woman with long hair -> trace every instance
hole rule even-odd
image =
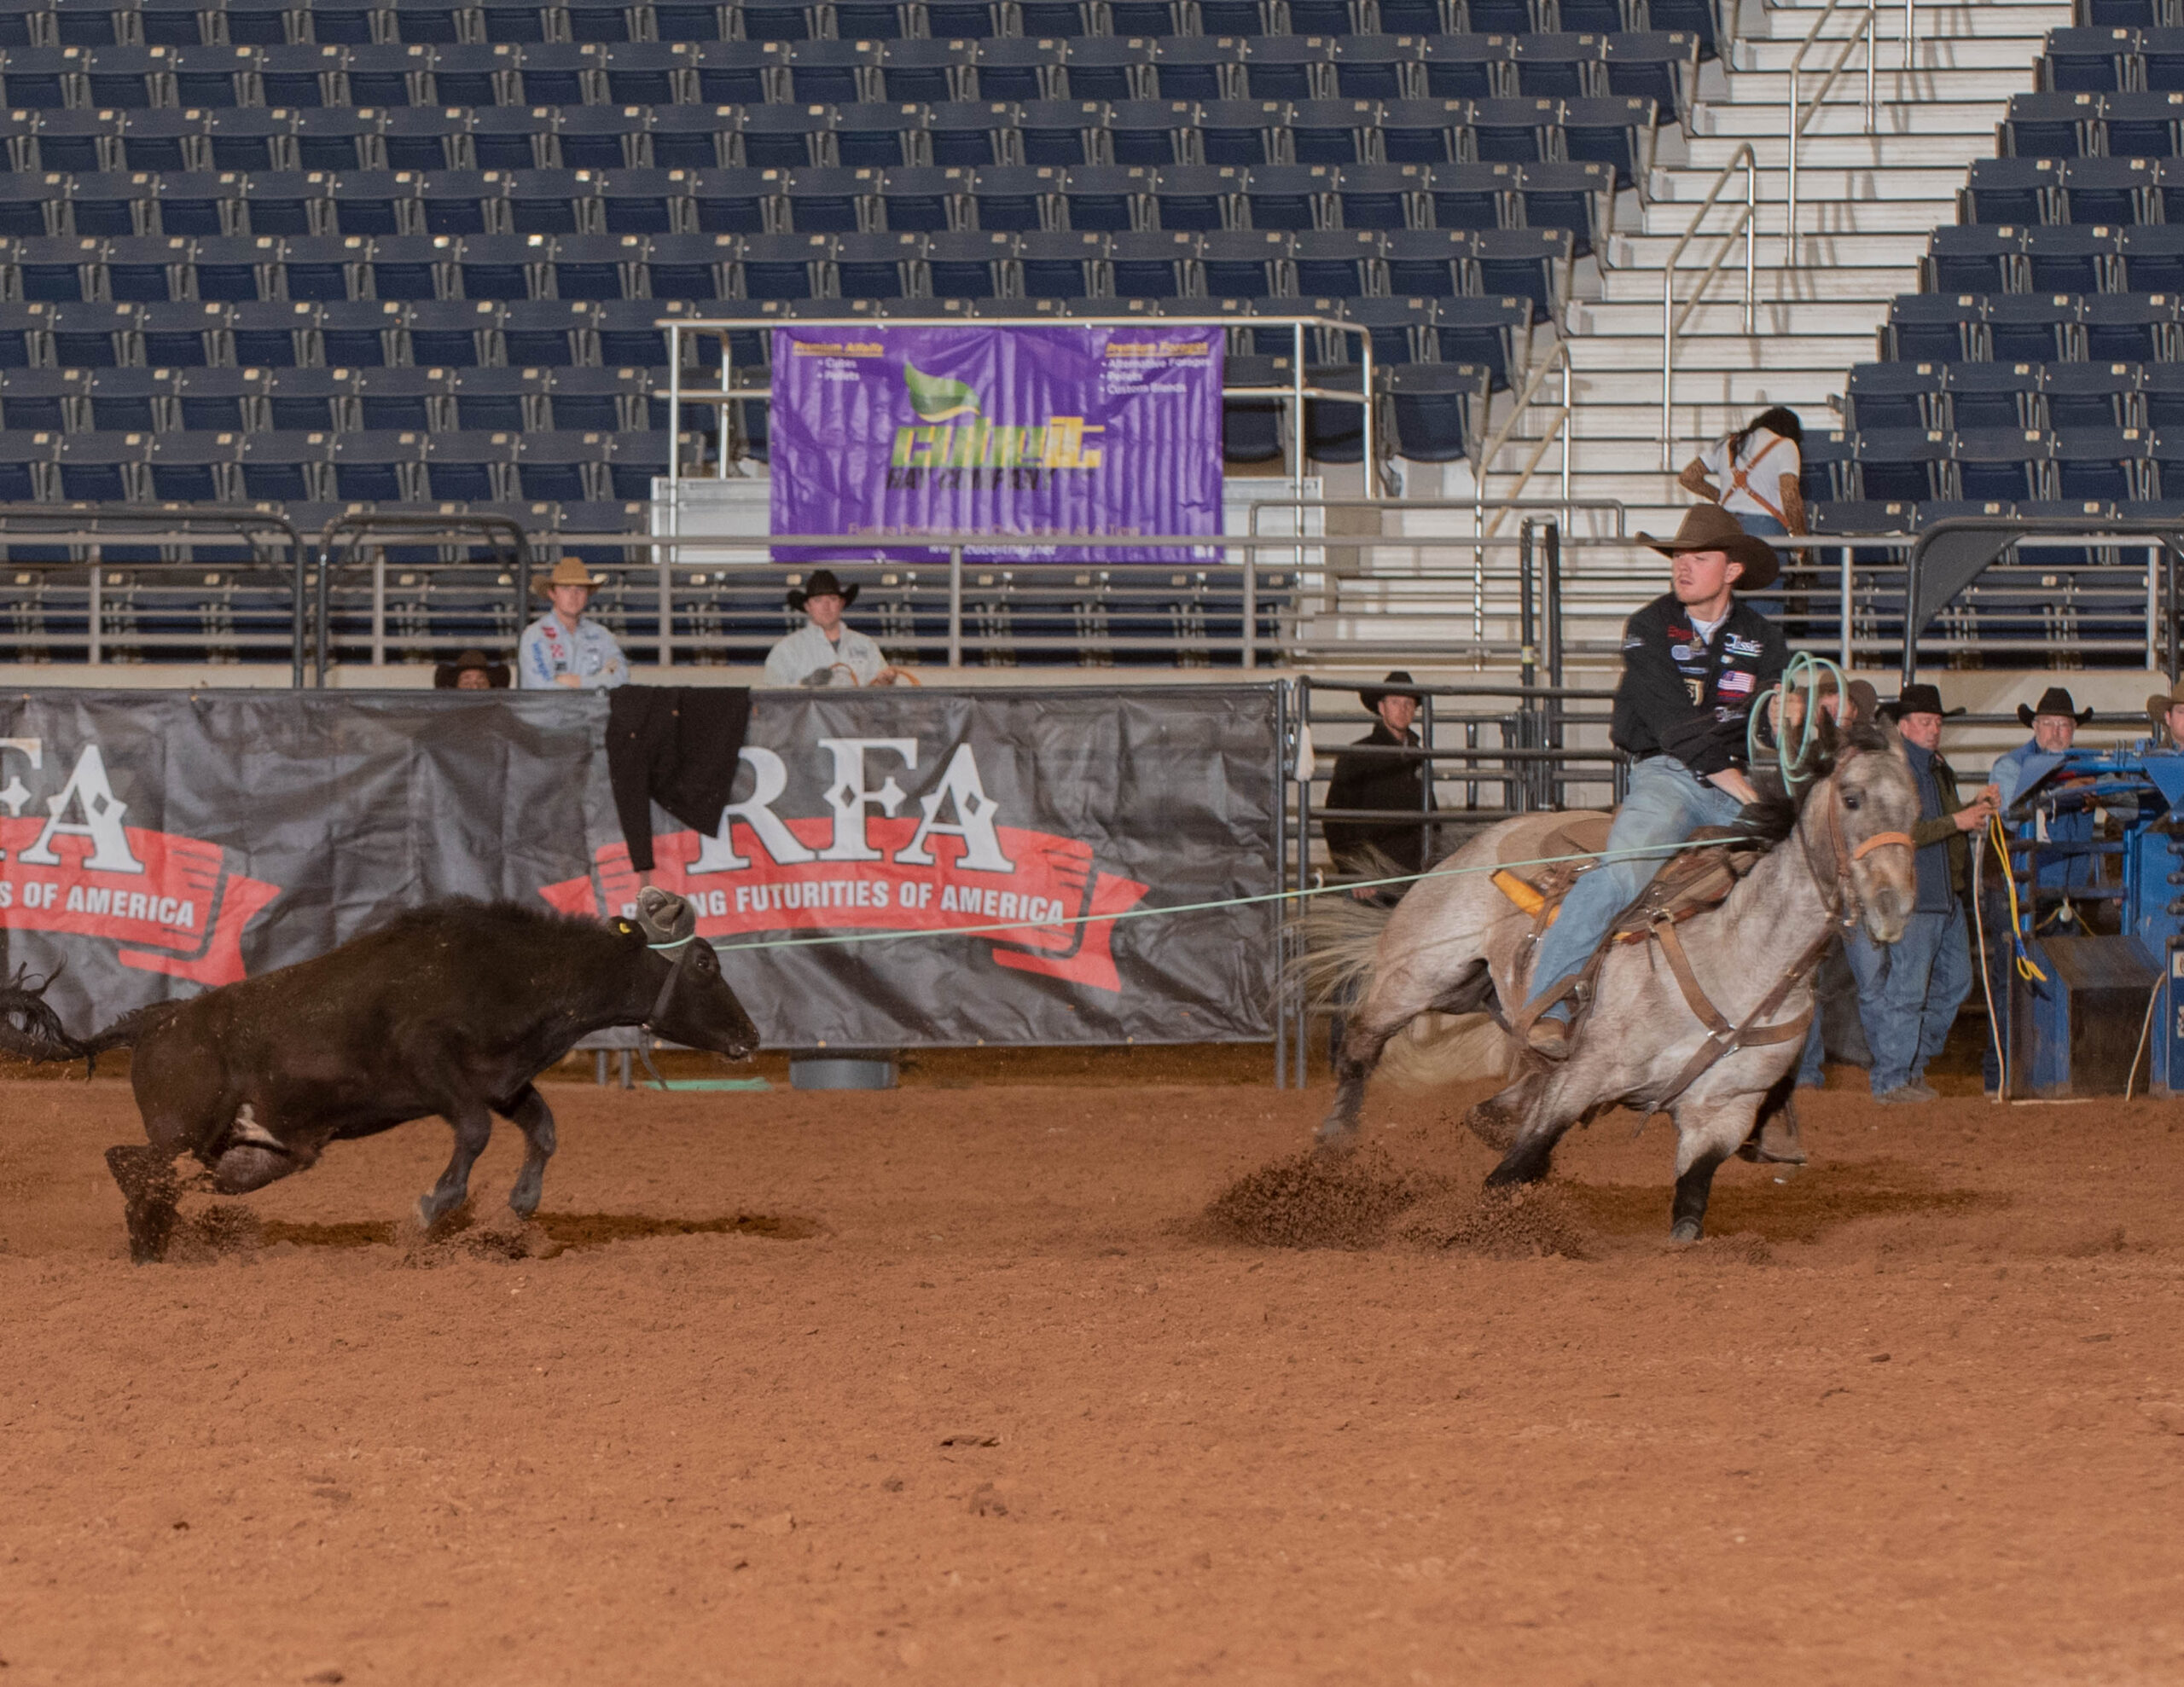
[[[1678,482],[1690,493],[1718,504],[1734,516],[1747,533],[1761,537],[1804,535],[1809,530],[1800,491],[1802,427],[1798,416],[1786,407],[1768,408],[1738,431],[1710,445],[1682,471]]]

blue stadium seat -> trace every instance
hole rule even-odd
[[[432,432],[455,428],[454,386],[456,371],[435,365],[352,370],[359,427],[369,431]]]
[[[658,0],[653,8],[659,39],[673,42],[712,42],[723,39],[726,23],[723,7],[715,0]]]
[[[1610,96],[1565,99],[1559,114],[1564,154],[1572,162],[1598,162],[1613,165],[1618,187],[1629,187],[1651,161],[1651,137],[1657,121],[1657,108],[1653,101],[1638,96]]]
[[[1157,42],[1153,65],[1158,93],[1164,98],[1186,98],[1201,102],[1240,99],[1246,93],[1244,72],[1245,38],[1235,35],[1211,34],[1197,36],[1169,36]]]
[[[330,435],[246,435],[246,478],[249,464],[257,458],[257,441],[268,438],[323,439],[327,443],[326,456],[330,464],[334,496],[341,500],[372,503],[420,501],[427,495],[423,471],[426,436],[410,432],[359,432]]]
[[[2012,97],[2002,131],[2007,154],[2021,157],[2065,157],[2102,154],[2102,96],[2091,93],[2018,95]],[[2124,148],[2124,155],[2164,154],[2172,148],[2135,144]]]
[[[209,139],[212,114],[199,109],[164,108],[123,113],[119,128],[123,165],[131,171],[176,171],[206,169],[212,165]]]
[[[1428,182],[1428,203],[1434,227],[1455,229],[1490,229],[1509,225],[1515,220],[1511,213],[1512,198],[1520,185],[1519,165],[1503,164],[1442,164],[1431,166]]]
[[[26,159],[26,167],[59,173],[84,173],[124,167],[122,132],[126,113],[111,111],[52,109],[30,112],[33,156]]]
[[[1509,97],[1473,100],[1467,113],[1473,156],[1478,161],[1527,163],[1548,161],[1554,157],[1553,134],[1560,113],[1561,103],[1553,99]]]
[[[2056,219],[2079,224],[2125,225],[2159,220],[2158,166],[2164,160],[2123,158],[2077,159],[2061,160],[2062,195],[2067,216]]]
[[[1060,166],[985,165],[969,172],[976,228],[987,231],[1023,232],[1063,226],[1066,220],[1061,194],[1067,174]]]
[[[602,501],[609,496],[650,497],[649,473],[641,491],[625,494],[609,472],[617,436],[602,433],[553,432],[516,437],[514,459],[517,478],[523,497],[567,502]],[[651,472],[665,472],[666,451],[662,439],[657,468]],[[627,437],[644,440],[654,437],[641,434]],[[633,451],[632,462],[640,460]]]
[[[470,300],[487,299],[502,302],[554,297],[555,242],[542,236],[481,235],[460,238],[454,266],[461,298]]]
[[[44,432],[0,432],[0,501],[26,502],[49,500],[60,496],[58,480],[53,467],[61,435]]]
[[[1335,194],[1339,177],[1337,167],[1328,165],[1282,164],[1252,166],[1247,172],[1245,193],[1252,228],[1303,231],[1333,226],[1338,219]]]
[[[1529,299],[1504,296],[1443,298],[1434,300],[1433,337],[1443,363],[1474,363],[1488,368],[1493,388],[1505,388],[1519,380],[1528,362],[1534,310]]]
[[[1304,444],[1307,457],[1326,465],[1361,462],[1363,453],[1363,405],[1339,400],[1308,398],[1305,404]],[[1362,391],[1362,369],[1354,366],[1321,366],[1307,368],[1307,385],[1327,391]]]
[[[1974,160],[1963,203],[1965,223],[2026,225],[2070,221],[2061,192],[2064,160],[2052,158],[2008,157]],[[2106,159],[2084,161],[2105,165]]]
[[[681,99],[697,97],[696,54],[694,44],[663,39],[650,41],[625,41],[607,43],[601,56],[601,73],[605,79],[607,102],[612,106],[646,107],[677,103]]]
[[[1066,212],[1066,227],[1072,229],[1119,233],[1152,225],[1150,205],[1156,178],[1155,171],[1141,165],[1076,165],[1062,171],[1062,189]]]
[[[1606,92],[1606,36],[1593,33],[1555,32],[1527,33],[1515,38],[1516,93],[1582,99]]]
[[[1661,113],[1681,119],[1688,113],[1697,80],[1700,41],[1695,32],[1655,30],[1641,32],[1618,32],[1607,35],[1606,52],[1606,92],[1653,100]]]
[[[1319,35],[1259,35],[1246,40],[1244,61],[1245,84],[1248,96],[1254,99],[1306,100],[1332,96],[1334,92],[1333,37]]]
[[[1416,461],[1447,462],[1462,460],[1470,454],[1473,440],[1484,431],[1490,373],[1484,366],[1467,364],[1413,364],[1391,368],[1385,384],[1395,432],[1395,454]]]
[[[549,424],[545,392],[550,378],[549,369],[535,365],[456,370],[450,383],[457,428],[463,431],[520,432],[543,430]],[[503,496],[473,492],[461,496],[473,497]]]
[[[745,273],[746,297],[789,299],[815,297],[810,265],[825,259],[827,235],[702,233],[650,237],[648,245],[648,295],[653,299],[702,302],[735,296],[730,280],[742,241],[777,242],[760,248],[758,285],[752,287],[748,272]]]
[[[866,37],[886,39],[901,35],[915,9],[891,0],[837,0],[832,9],[837,34],[847,38]]]
[[[66,499],[101,503],[123,503],[147,501],[151,493],[148,466],[152,436],[145,433],[86,433],[61,436],[54,460],[58,467],[61,496]]]
[[[245,497],[278,502],[327,501],[334,495],[331,465],[331,435],[314,432],[269,432],[229,437],[240,448],[241,479]]]
[[[646,297],[648,243],[646,237],[630,235],[560,235],[551,238],[552,297],[560,301],[604,301]]]
[[[787,96],[787,45],[767,40],[723,40],[705,42],[693,56],[697,101],[705,105],[751,106]]]
[[[2173,500],[2184,499],[2184,429],[2156,430],[2150,445],[2152,491],[2155,496]]]
[[[1390,231],[1381,236],[1382,252],[1390,292],[1401,295],[1445,299],[1483,292],[1498,296],[1519,296],[1538,302],[1539,296],[1529,287],[1490,287],[1483,289],[1468,285],[1475,241],[1485,235],[1461,230],[1420,229]]]
[[[1870,501],[1923,502],[1939,496],[1943,490],[1942,467],[1949,460],[1948,435],[1931,430],[1879,430],[1858,434],[1854,442],[1855,470],[1845,494]],[[1804,458],[1810,465],[1814,436],[1808,432]]]
[[[883,97],[892,101],[934,104],[964,100],[975,96],[975,43],[967,40],[905,38],[887,40],[883,46],[880,63]],[[1041,98],[1052,90],[1041,89],[1030,96]]]
[[[2149,92],[2164,94],[2184,90],[2184,30],[2172,27],[2152,27],[2140,32],[2137,45],[2140,87]],[[2051,32],[2051,53],[2055,37],[2077,32]]]
[[[552,372],[547,391],[548,419],[553,430],[566,432],[620,432],[641,429],[648,424],[649,395],[655,386],[652,370],[625,366],[564,369]]]
[[[1340,35],[1334,42],[1335,92],[1338,97],[1379,100],[1412,97],[1424,91],[1424,37],[1409,34],[1376,33]]]
[[[1125,231],[1107,235],[1107,256],[1112,296],[1123,299],[1179,300],[1188,293],[1191,270],[1198,254],[1197,236],[1184,231]]]
[[[2096,131],[2088,129],[2088,138],[2098,139],[2111,156],[2169,156],[2180,150],[2180,137],[2184,137],[2184,93],[2139,91],[2101,96],[2101,119]]]
[[[826,106],[747,106],[739,113],[735,140],[740,162],[747,167],[786,169],[834,164],[833,113]]]
[[[2045,366],[2042,387],[2044,426],[2062,433],[2085,428],[2135,427],[2149,425],[2140,411],[2139,391],[2142,377],[2139,365],[2128,362],[2055,362]]]
[[[1154,166],[1191,162],[1197,109],[1190,101],[1136,100],[1111,101],[1107,107],[1107,146],[1109,160],[1116,164]]]
[[[238,502],[245,496],[239,461],[243,444],[239,436],[225,432],[201,433],[176,432],[154,433],[147,458],[147,470],[154,498],[180,502]]]
[[[777,219],[775,210],[794,173],[788,171],[739,167],[690,171],[687,179],[688,197],[696,232],[712,235],[769,232],[787,216],[785,207]]]
[[[1420,35],[1446,32],[1456,26],[1460,19],[1450,15],[1452,12],[1461,14],[1461,5],[1443,4],[1443,0],[1379,0],[1377,14],[1382,29]]]
[[[1933,291],[1943,293],[2004,293],[2019,287],[2025,229],[2017,224],[1943,227],[1935,229],[1926,264]]]
[[[1423,52],[1425,94],[1436,101],[1504,98],[1516,91],[1515,37],[1489,32],[1432,35],[1425,41]]]
[[[1291,103],[1288,117],[1291,157],[1298,163],[1347,165],[1368,161],[1373,151],[1372,136],[1379,120],[1379,104],[1369,99],[1298,100]]]
[[[199,97],[177,96],[177,67],[185,50],[202,53],[206,49],[184,49],[111,43],[83,49],[80,75],[89,97],[84,103],[98,109],[118,110],[216,103]],[[236,103],[231,97],[217,103]],[[8,61],[12,68],[15,55],[10,55]]]
[[[412,232],[421,221],[421,233],[453,235],[483,235],[502,229],[511,171],[462,170],[427,172],[386,171],[341,177],[342,233],[399,234]],[[415,199],[415,212],[405,217],[400,200]],[[354,196],[359,214],[351,218],[348,203]]]
[[[1432,332],[1436,301],[1423,297],[1351,297],[1342,302],[1341,318],[1368,331],[1376,366],[1385,368],[1427,361],[1437,346]],[[1345,336],[1336,337],[1345,361],[1356,361],[1357,345]]]
[[[2067,500],[2127,501],[2144,496],[2152,480],[2150,438],[2146,430],[2109,426],[2061,430],[2053,437],[2053,451],[2056,496]]]
[[[877,201],[882,190],[882,172],[876,168],[823,168],[788,171],[783,196],[788,212],[788,228],[794,232],[852,233],[877,224]]]
[[[665,234],[681,231],[694,223],[694,212],[689,199],[691,172],[657,168],[603,170],[595,176],[600,221],[606,232],[616,234]]]
[[[824,235],[759,235],[741,236],[736,257],[742,280],[741,296],[752,299],[806,299],[824,297],[822,270],[833,260],[834,238]],[[655,280],[653,296],[697,297],[678,290],[663,294]]]
[[[961,167],[926,165],[883,171],[881,210],[884,226],[892,231],[939,232],[971,224],[970,195],[974,178],[973,171]]]
[[[365,296],[376,299],[410,302],[463,298],[455,266],[459,252],[457,236],[409,235],[371,238],[362,244],[361,256],[369,280]]]
[[[49,333],[52,313],[58,308],[49,304],[0,301],[0,369],[24,368],[42,366],[46,360],[45,352],[50,343]],[[106,345],[108,367],[119,361],[110,338]],[[77,359],[64,358],[60,361],[75,367],[92,367]]]
[[[1855,366],[1849,374],[1846,392],[1847,404],[1846,422],[1851,430],[1908,429],[1926,430],[1945,427],[1947,420],[1943,393],[1944,365],[1930,362],[1888,362]]]
[[[1336,192],[1344,228],[1397,229],[1431,225],[1427,197],[1431,167],[1419,165],[1371,164],[1344,165],[1339,169]]]
[[[1067,90],[1062,70],[1069,43],[1062,38],[1008,38],[979,39],[971,46],[973,74],[967,78],[969,91],[965,97],[984,102],[1039,101],[1066,96]]]
[[[1104,7],[1109,28],[1116,34],[1157,37],[1182,33],[1188,6],[1176,0],[1107,0]]]
[[[1014,107],[1003,101],[968,101],[928,107],[926,130],[933,164],[947,165],[988,166],[1011,161],[1003,136],[1014,125]]]
[[[142,421],[133,414],[111,421],[99,415],[91,406],[97,376],[134,375],[149,377],[150,371],[88,370],[48,368],[22,368],[0,370],[0,426],[11,431],[76,432],[87,415],[93,427],[151,430],[160,425],[153,415],[148,394],[142,406]]]
[[[2031,289],[2034,293],[2086,294],[2119,290],[2121,241],[2118,230],[2106,224],[2071,224],[2026,229],[2023,235],[2024,266]]]
[[[38,238],[77,233],[73,211],[78,195],[74,183],[107,180],[104,176],[77,178],[36,173],[11,172],[0,176],[0,235],[20,238]],[[81,232],[110,232],[97,226],[102,217],[92,219]],[[130,201],[122,201],[125,217]]]
[[[1945,365],[1943,380],[1944,425],[1960,432],[2032,429],[2040,426],[2041,366],[2026,362],[1977,362]],[[1944,426],[1939,420],[1929,426]],[[2001,496],[1984,492],[1980,496]]]
[[[1347,0],[1287,0],[1284,8],[1291,31],[1340,36],[1367,27],[1367,6]]]
[[[272,429],[328,430],[375,426],[369,416],[359,409],[358,393],[366,372],[351,368],[320,368],[232,371],[257,377],[262,389],[258,414],[268,420]],[[198,425],[189,420],[191,382],[203,377],[232,373],[228,371],[185,372],[179,384],[179,397],[187,426]],[[372,370],[371,375],[385,374],[385,370]]]
[[[1377,231],[1360,229],[1328,229],[1301,232],[1294,236],[1291,255],[1299,293],[1344,298],[1359,297],[1375,291],[1374,284],[1381,254],[1382,235]]]
[[[656,289],[653,300],[597,304],[591,333],[595,338],[599,363],[666,367],[671,356],[668,333],[658,323],[679,315],[696,315],[694,306],[660,298]],[[768,307],[758,301],[722,301],[703,307],[706,316],[729,316]],[[701,352],[706,338],[698,337]]]
[[[736,107],[706,105],[683,105],[653,108],[648,137],[649,154],[654,167],[704,170],[733,164]]]
[[[1815,535],[1833,536],[1879,535],[1908,532],[1914,523],[1915,506],[1900,502],[1845,501],[1815,502],[1808,496],[1809,530]]]
[[[395,0],[396,38],[404,43],[435,44],[456,43],[462,39],[462,26],[457,19],[456,0]]]
[[[1246,215],[1244,192],[1247,177],[1245,169],[1234,165],[1188,165],[1165,167],[1157,172],[1153,194],[1154,227],[1206,231],[1240,225]]]
[[[2132,62],[2136,57],[2137,32],[2132,29],[2074,27],[2053,30],[2048,33],[2042,60],[2044,87],[2051,91],[2100,93],[2124,90],[2135,85]]]
[[[844,299],[898,300],[911,294],[915,269],[923,258],[923,236],[912,233],[875,232],[834,236],[834,271],[837,293]]]
[[[832,142],[837,163],[845,166],[891,167],[917,163],[921,156],[926,119],[924,107],[913,103],[874,103],[837,107]]]
[[[1203,163],[1254,167],[1276,162],[1282,154],[1279,137],[1287,119],[1287,105],[1279,101],[1250,100],[1201,101],[1196,113]]]
[[[2184,439],[2184,363],[2149,363],[2141,369],[2140,393],[2145,426],[2167,432],[2172,439]],[[2174,490],[2184,493],[2184,483],[2180,483]]]
[[[556,111],[547,150],[558,168],[602,171],[642,167],[651,164],[650,113],[642,106],[595,105],[563,107]]]
[[[1073,299],[1089,298],[1099,293],[1098,273],[1106,256],[1107,237],[1098,234],[1050,231],[1014,236],[1016,261],[1023,296],[1031,299]],[[950,287],[944,296],[980,297]],[[944,293],[936,275],[934,290],[937,296]]]
[[[1519,177],[1516,204],[1522,227],[1565,229],[1571,234],[1573,256],[1584,256],[1606,236],[1615,191],[1613,167],[1599,162],[1568,162],[1515,165]]]
[[[1241,398],[1233,395],[1240,389],[1280,389],[1290,384],[1290,359],[1234,353],[1224,360],[1223,385],[1223,447],[1224,460],[1245,464],[1281,459],[1286,451],[1283,425],[1284,406],[1280,397]]]
[[[1206,232],[1199,236],[1199,263],[1205,293],[1212,299],[1251,299],[1281,292],[1292,237],[1284,232],[1248,229]]]
[[[9,107],[50,110],[89,104],[88,95],[81,100],[73,99],[70,92],[82,83],[84,50],[38,47],[10,48],[0,61],[0,98]]]
[[[386,114],[377,110],[342,108],[286,113],[247,108],[212,114],[206,127],[209,150],[216,168],[244,170],[279,168],[292,147],[294,163],[305,169],[340,172],[385,166]],[[448,161],[444,146],[435,142],[428,168],[445,167]]]
[[[1014,9],[1021,33],[1036,36],[1074,37],[1095,33],[1092,23],[1093,3],[1080,3],[1080,0],[1015,0]]]
[[[171,386],[183,431],[239,432],[258,430],[265,419],[271,372],[258,368],[223,367],[177,370]],[[334,422],[330,398],[311,415],[295,425],[306,428],[332,429]],[[330,371],[315,370],[312,374],[328,375]],[[306,372],[290,370],[282,373],[299,375]]]
[[[471,113],[437,107],[393,107],[377,113],[375,165],[390,168],[433,171],[453,168],[536,166],[544,161],[537,148],[540,141],[550,135],[550,114],[514,107]]]
[[[467,324],[475,324],[485,305],[456,304],[450,307],[430,302],[405,305],[399,301],[357,300],[290,308],[288,344],[294,349],[288,362],[369,368],[404,362],[423,348],[419,362],[437,362],[445,360],[433,354],[435,317],[444,310],[460,313]],[[245,356],[245,314],[263,307],[237,306],[234,311],[233,340],[241,362],[278,362],[278,342]],[[264,319],[268,339],[282,333],[270,314]],[[460,345],[474,348],[474,333],[465,333]],[[453,333],[441,333],[441,339],[453,339]]]
[[[791,44],[787,55],[792,98],[799,102],[848,104],[880,98],[881,87],[880,67],[882,49],[878,39],[800,40]]]
[[[2009,294],[1989,296],[1984,304],[1985,357],[2001,362],[2067,361],[2079,356],[2080,300],[2069,294]]]
[[[298,184],[285,199],[275,190],[246,198],[246,187],[253,178],[238,171],[177,171],[147,177],[77,177],[71,200],[78,234],[95,231],[84,220],[84,209],[104,183],[111,194],[101,212],[107,223],[118,230],[125,216],[137,219],[147,231],[174,235],[207,235],[244,231],[310,233],[321,227],[329,204],[330,177]],[[143,179],[154,188],[153,205],[147,206],[134,183]],[[264,172],[267,178],[303,172]],[[136,196],[126,204],[119,196],[125,192]]]
[[[1514,294],[1530,298],[1543,316],[1558,316],[1562,299],[1566,293],[1574,245],[1571,232],[1559,229],[1481,230],[1470,235],[1471,252],[1467,291],[1490,294]],[[1411,235],[1390,235],[1391,260],[1394,241]],[[1391,261],[1391,281],[1394,284],[1395,273]]]
[[[1018,145],[1022,160],[1028,164],[1066,165],[1105,161],[1101,140],[1106,108],[1098,101],[1049,100],[1021,102],[1014,108],[1013,121],[1019,136]]]
[[[529,45],[549,40],[547,10],[534,0],[485,0],[480,10],[485,39],[492,43]],[[587,32],[576,37],[583,41],[617,38],[626,32],[625,14],[619,7],[611,9],[589,8]],[[590,32],[603,29],[613,31],[613,35]]]
[[[2129,292],[2174,294],[2184,289],[2184,226],[2150,225],[2124,229],[2119,246]]]
[[[1071,99],[1112,101],[1132,101],[1153,97],[1157,85],[1153,68],[1156,42],[1150,37],[1126,36],[1083,37],[1067,41],[1062,56],[1062,91]],[[1020,97],[1045,97],[1044,93]]]
[[[1253,35],[1263,32],[1274,26],[1268,0],[1198,0],[1197,9],[1201,33],[1214,35]]]
[[[2045,432],[2027,428],[1993,428],[1957,432],[1950,438],[1949,449],[1956,497],[1962,500],[2013,501],[2046,496],[2044,467],[2052,458],[2052,443]],[[1873,464],[1864,464],[1868,474]]]
[[[1891,304],[1889,324],[1881,335],[1890,361],[1943,363],[1984,357],[1986,344],[1984,300],[1977,294],[1949,295],[1926,293],[1899,295]]]
[[[671,307],[666,301],[562,299],[512,301],[499,309],[497,337],[504,366],[555,369],[586,362],[590,342],[613,313],[629,310],[650,317],[669,314]],[[479,357],[468,362],[485,364],[491,360]],[[467,364],[455,368],[457,379]]]

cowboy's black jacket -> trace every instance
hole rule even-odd
[[[1641,607],[1626,622],[1623,644],[1623,668],[1614,700],[1611,735],[1615,745],[1640,760],[1656,754],[1671,755],[1701,776],[1745,764],[1745,720],[1754,699],[1779,681],[1789,659],[1786,641],[1777,627],[1742,599],[1735,599],[1710,646],[1699,643],[1689,612],[1670,593]]]

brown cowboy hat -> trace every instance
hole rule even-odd
[[[830,569],[820,568],[812,572],[801,588],[792,586],[787,595],[787,605],[791,611],[802,612],[810,596],[833,595],[840,598],[845,609],[854,603],[861,588],[853,584],[845,588]]]
[[[531,583],[533,592],[541,597],[549,595],[552,589],[566,586],[578,586],[594,589],[607,583],[605,577],[592,575],[587,565],[575,555],[563,555],[549,575],[534,577]]]
[[[2068,688],[2051,687],[2045,690],[2036,705],[2018,704],[2017,714],[2021,724],[2030,728],[2036,718],[2041,716],[2058,716],[2073,719],[2080,726],[2090,721],[2095,711],[2091,706],[2079,711]]]
[[[460,673],[470,670],[482,670],[487,675],[489,688],[507,688],[510,684],[510,670],[507,664],[493,661],[485,651],[473,648],[462,652],[453,662],[436,664],[434,687],[440,689],[457,688]]]
[[[2169,693],[2150,695],[2146,700],[2146,713],[2157,733],[2166,730],[2166,716],[2169,708],[2184,704],[2184,679],[2172,685]]]
[[[1417,698],[1421,694],[1416,690],[1414,678],[1407,670],[1392,670],[1386,675],[1381,686],[1362,688],[1358,694],[1361,702],[1368,711],[1377,711],[1381,702],[1391,696]]]
[[[1734,515],[1713,503],[1699,503],[1687,510],[1673,540],[1661,540],[1641,532],[1639,542],[1667,556],[1693,551],[1719,551],[1742,565],[1743,573],[1734,583],[1735,589],[1748,592],[1765,588],[1777,579],[1780,565],[1776,551],[1763,539],[1745,532]]]
[[[1906,714],[1929,713],[1946,718],[1967,713],[1964,705],[1953,710],[1944,708],[1937,687],[1930,683],[1913,683],[1903,687],[1899,698],[1882,707],[1888,718],[1899,722]]]

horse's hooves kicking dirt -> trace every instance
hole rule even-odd
[[[1403,1240],[1437,1249],[1461,1251],[1503,1259],[1556,1255],[1577,1261],[1593,1257],[1586,1228],[1559,1193],[1535,1186],[1490,1188],[1472,1197],[1449,1197],[1424,1203],[1401,1225]]]
[[[106,1161],[125,1198],[126,1223],[132,1261],[139,1265],[163,1259],[175,1225],[179,1186],[173,1174],[171,1160],[148,1145],[121,1145],[106,1150]]]
[[[1317,1149],[1277,1162],[1240,1178],[1207,1205],[1205,1218],[1217,1231],[1233,1238],[1263,1246],[1357,1249],[1373,1246],[1385,1238],[1393,1218],[1439,1186],[1420,1174],[1399,1169],[1378,1150],[1361,1149],[1330,1157]]]

